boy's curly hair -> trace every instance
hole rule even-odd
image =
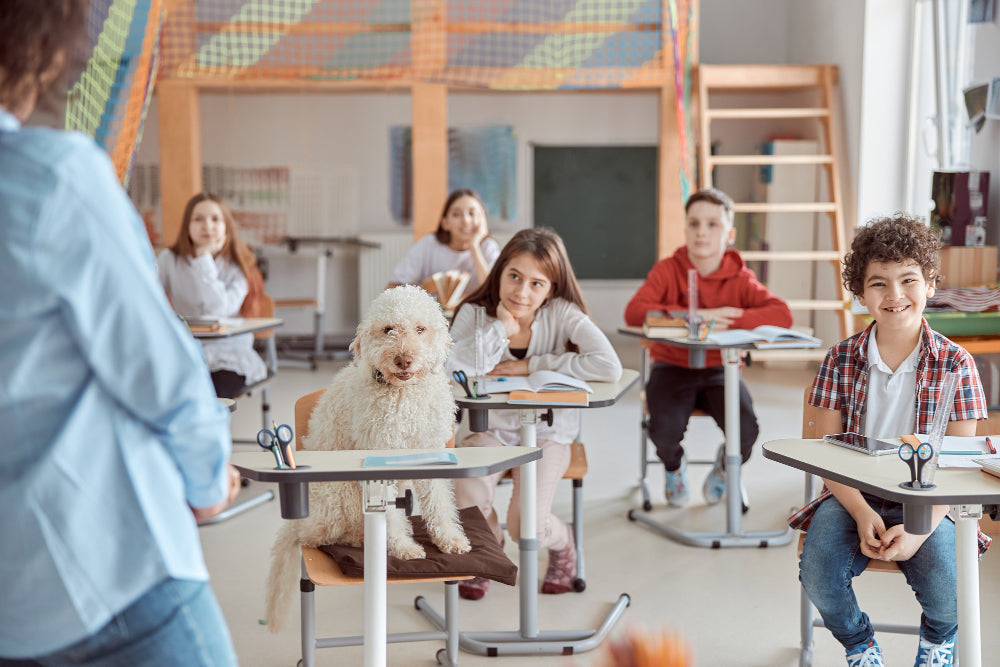
[[[844,286],[855,296],[863,295],[865,275],[870,262],[903,262],[909,260],[917,263],[929,285],[935,286],[941,281],[939,251],[942,244],[937,234],[916,217],[900,212],[894,215],[870,219],[867,224],[859,228],[851,246],[851,251],[844,257],[842,276]]]

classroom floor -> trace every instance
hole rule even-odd
[[[540,595],[538,615],[540,630],[594,628],[621,593],[629,593],[632,603],[612,632],[613,637],[632,627],[672,630],[691,647],[697,666],[798,666],[799,606],[795,541],[784,547],[710,550],[679,545],[626,518],[628,510],[638,506],[639,417],[638,390],[632,390],[614,407],[584,411],[582,436],[591,466],[584,485],[587,591],[556,596]],[[221,523],[200,528],[212,580],[243,667],[294,666],[300,657],[297,594],[284,630],[272,635],[262,623],[264,587],[272,538],[281,520],[276,500]],[[758,364],[745,369],[744,378],[755,401],[761,428],[760,442],[800,434],[802,391],[815,373],[814,367],[803,364]],[[743,472],[752,508],[743,518],[743,530],[770,530],[782,527],[788,512],[802,500],[803,473],[766,459],[756,450]],[[862,607],[876,620],[916,624],[920,610],[901,576],[866,572],[856,585]],[[709,508],[700,496],[707,465],[689,468],[693,501],[684,509],[665,509],[662,467],[652,468],[654,514],[676,526],[699,530],[725,529],[724,503]],[[316,607],[319,636],[362,633],[362,587],[317,588]],[[517,629],[518,603],[516,589],[495,584],[483,601],[460,601],[460,628],[510,630]],[[293,403],[298,396],[324,387],[342,362],[325,362],[315,371],[282,367],[271,387],[272,416],[279,422],[293,422]],[[1000,621],[1000,547],[994,547],[981,562],[981,597],[984,665],[1000,654],[1000,634],[991,631]],[[428,626],[413,607],[414,596],[423,595],[440,608],[443,604],[442,584],[389,585],[389,632],[428,630]],[[462,665],[549,665],[575,667],[612,665],[603,647],[573,656],[516,656],[493,658],[461,653]],[[433,665],[441,642],[388,645],[389,666]],[[723,438],[710,419],[694,419],[687,438],[689,457],[710,458]],[[917,644],[914,636],[878,635],[888,666],[912,664]],[[258,396],[241,400],[232,421],[234,438],[252,438],[261,424]],[[845,665],[842,649],[825,629],[816,629],[815,666]],[[319,649],[318,665],[361,665],[361,647]],[[626,367],[637,368],[639,348],[632,339],[612,338]],[[555,501],[555,512],[568,519],[570,511],[570,485],[565,481]],[[510,486],[498,491],[498,507],[505,507]],[[255,495],[266,487],[256,483],[241,493]],[[517,563],[516,549],[508,539],[505,551]],[[538,569],[545,573],[544,555]]]

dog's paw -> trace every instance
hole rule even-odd
[[[426,553],[424,548],[414,541],[409,543],[397,544],[389,548],[389,555],[405,560],[426,558]]]
[[[463,554],[471,551],[471,544],[467,537],[463,534],[459,534],[445,540],[435,543],[442,552],[454,554]]]

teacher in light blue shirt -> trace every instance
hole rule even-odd
[[[154,257],[139,218],[120,187],[108,158],[86,135],[21,126],[41,96],[54,86],[73,44],[84,35],[87,7],[85,0],[4,0],[0,5],[0,257],[0,623],[0,664],[177,665],[234,665],[236,660],[229,634],[210,587],[195,520],[221,510],[233,492],[227,411],[217,403],[199,346],[173,314],[154,273]]]

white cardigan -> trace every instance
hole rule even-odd
[[[573,303],[560,299],[554,299],[537,311],[527,351],[530,372],[543,369],[557,371],[587,381],[617,381],[622,375],[622,365],[611,343],[589,316]],[[448,362],[448,371],[463,369],[471,378],[475,371],[475,324],[474,309],[466,303],[457,312],[451,331],[454,343]],[[517,359],[509,352],[509,341],[502,323],[498,319],[487,316],[483,339],[485,370],[489,371],[502,361]],[[539,439],[550,439],[568,444],[576,438],[579,430],[579,409],[555,409],[552,427],[540,421],[536,432]],[[506,445],[520,445],[519,410],[494,410],[489,413],[488,431]],[[458,444],[469,434],[468,419],[463,419],[456,437]],[[571,341],[580,349],[579,353],[566,352],[566,341]]]
[[[238,317],[240,308],[248,292],[247,280],[239,266],[224,257],[216,257],[206,254],[192,258],[178,257],[169,249],[164,249],[157,258],[158,275],[175,311],[181,315],[224,318]],[[244,334],[228,338],[201,340],[206,360],[211,371],[228,370],[245,376],[247,385],[264,379],[268,373],[264,362],[253,349],[253,334]]]

